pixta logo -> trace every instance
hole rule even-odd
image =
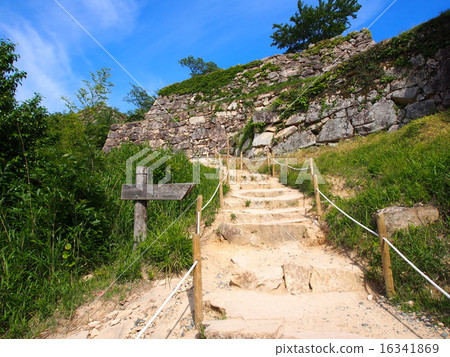
[[[154,174],[155,170],[162,166],[170,160],[170,156],[161,153],[156,151],[152,152],[150,148],[145,148],[129,158],[126,162],[126,184],[133,185],[133,167],[146,166],[151,163],[148,167],[148,174],[147,179],[148,189],[151,194],[152,192],[154,181]],[[156,183],[159,187],[163,185],[171,180],[171,168],[169,164],[165,168],[165,176],[160,180]]]

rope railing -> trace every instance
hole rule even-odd
[[[135,339],[140,339],[141,337],[144,333],[157,317],[170,300],[175,294],[190,274],[198,263],[197,259],[184,276],[166,299],[162,305],[160,307],[155,313],[145,326],[139,333],[136,337]]]
[[[382,236],[382,240],[388,244],[399,256],[415,270],[425,279],[445,296],[450,300],[450,294],[448,293],[418,268],[403,254],[389,241],[386,237]],[[345,212],[335,204],[327,197],[317,188],[316,189],[320,195],[340,212],[355,223],[374,235],[380,238],[380,234],[377,233],[364,225],[355,219]]]
[[[206,208],[211,202],[219,190],[220,187],[226,179],[229,173],[227,172],[223,179],[219,181],[219,182],[214,192],[207,203],[202,207],[202,211],[206,209]]]
[[[299,171],[304,171],[309,170],[309,167],[297,168],[294,167],[289,165],[290,164],[285,163],[281,163],[276,160],[274,159],[276,158],[272,158],[273,161],[277,164],[281,166],[285,166],[294,170]]]
[[[425,279],[445,296],[449,299],[450,299],[450,294],[448,293],[438,285],[419,269],[394,246],[389,240],[384,237],[381,238],[400,256],[403,259],[414,269]]]
[[[365,226],[349,215],[341,209],[335,204],[327,197],[317,188],[317,190],[322,197],[324,197],[326,201],[327,201],[339,211],[352,221],[360,226],[369,232],[378,237],[379,237],[379,234]]]

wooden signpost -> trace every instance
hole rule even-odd
[[[150,185],[148,184],[148,167],[138,166],[136,169],[136,184],[126,184],[122,185],[121,199],[126,200],[135,200],[134,225],[134,250],[138,244],[145,240],[147,228],[147,201],[152,200],[181,200],[187,196],[191,191],[195,184],[191,183],[175,183],[159,185],[158,184]]]

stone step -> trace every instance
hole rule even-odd
[[[257,173],[250,173],[249,171],[239,174],[231,172],[230,173],[230,180],[231,182],[242,183],[251,183],[264,182],[268,182],[269,180],[269,176]]]
[[[304,215],[311,206],[306,207],[294,207],[274,209],[269,211],[264,209],[243,209],[239,210],[225,209],[222,212],[226,213],[227,222],[232,223],[255,223],[273,221],[274,220],[280,224],[293,223],[304,223],[309,221],[309,218],[304,217]]]
[[[251,197],[247,197],[236,194],[232,197],[227,197],[224,201],[224,208],[229,209],[237,209],[237,210],[245,208],[266,209],[286,208],[301,207],[303,206],[303,201],[300,195],[295,193],[274,197],[261,197],[257,198]]]
[[[291,189],[287,188],[259,188],[255,189],[239,190],[238,192],[232,193],[231,197],[244,197],[248,198],[253,197],[275,197],[282,196],[287,194],[291,194],[293,192]]]
[[[253,320],[245,320],[238,318],[232,319],[203,321],[206,327],[205,332],[206,338],[211,339],[328,339],[364,339],[368,337],[356,333],[328,331],[305,331],[297,327],[285,326],[284,320],[263,319]]]
[[[204,321],[205,329],[205,335],[209,338],[303,338],[325,338],[329,332],[335,337],[348,338],[362,337],[371,338],[388,338],[387,331],[393,336],[398,336],[398,331],[404,331],[402,338],[414,338],[414,332],[406,329],[401,322],[391,318],[388,311],[377,309],[377,302],[368,300],[366,291],[337,292],[306,294],[298,296],[287,294],[277,294],[239,289],[232,289],[228,291],[213,292],[204,295],[205,304],[214,309],[220,309],[226,318],[222,320]],[[376,308],[376,320],[370,315],[375,313]]]
[[[238,190],[243,190],[262,189],[269,189],[273,187],[273,184],[268,181],[262,181],[260,182],[256,182],[248,183],[242,182],[238,183],[235,185]]]
[[[276,246],[287,241],[297,241],[306,246],[314,246],[322,243],[321,236],[320,239],[310,227],[310,225],[299,223],[287,223],[281,224],[276,221],[258,223],[222,223],[219,227],[219,231],[222,236],[231,243],[237,245],[272,246]]]
[[[240,288],[264,291],[282,291],[297,295],[312,293],[321,293],[339,291],[356,291],[361,290],[364,285],[364,274],[362,270],[353,266],[348,266],[339,268],[320,265],[311,265],[304,262],[283,262],[281,266],[258,266],[245,265],[246,259],[238,256],[231,259],[235,263],[231,272],[230,285]]]

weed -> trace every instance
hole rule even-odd
[[[248,207],[250,206],[251,202],[251,200],[246,200],[245,202],[245,206]]]

